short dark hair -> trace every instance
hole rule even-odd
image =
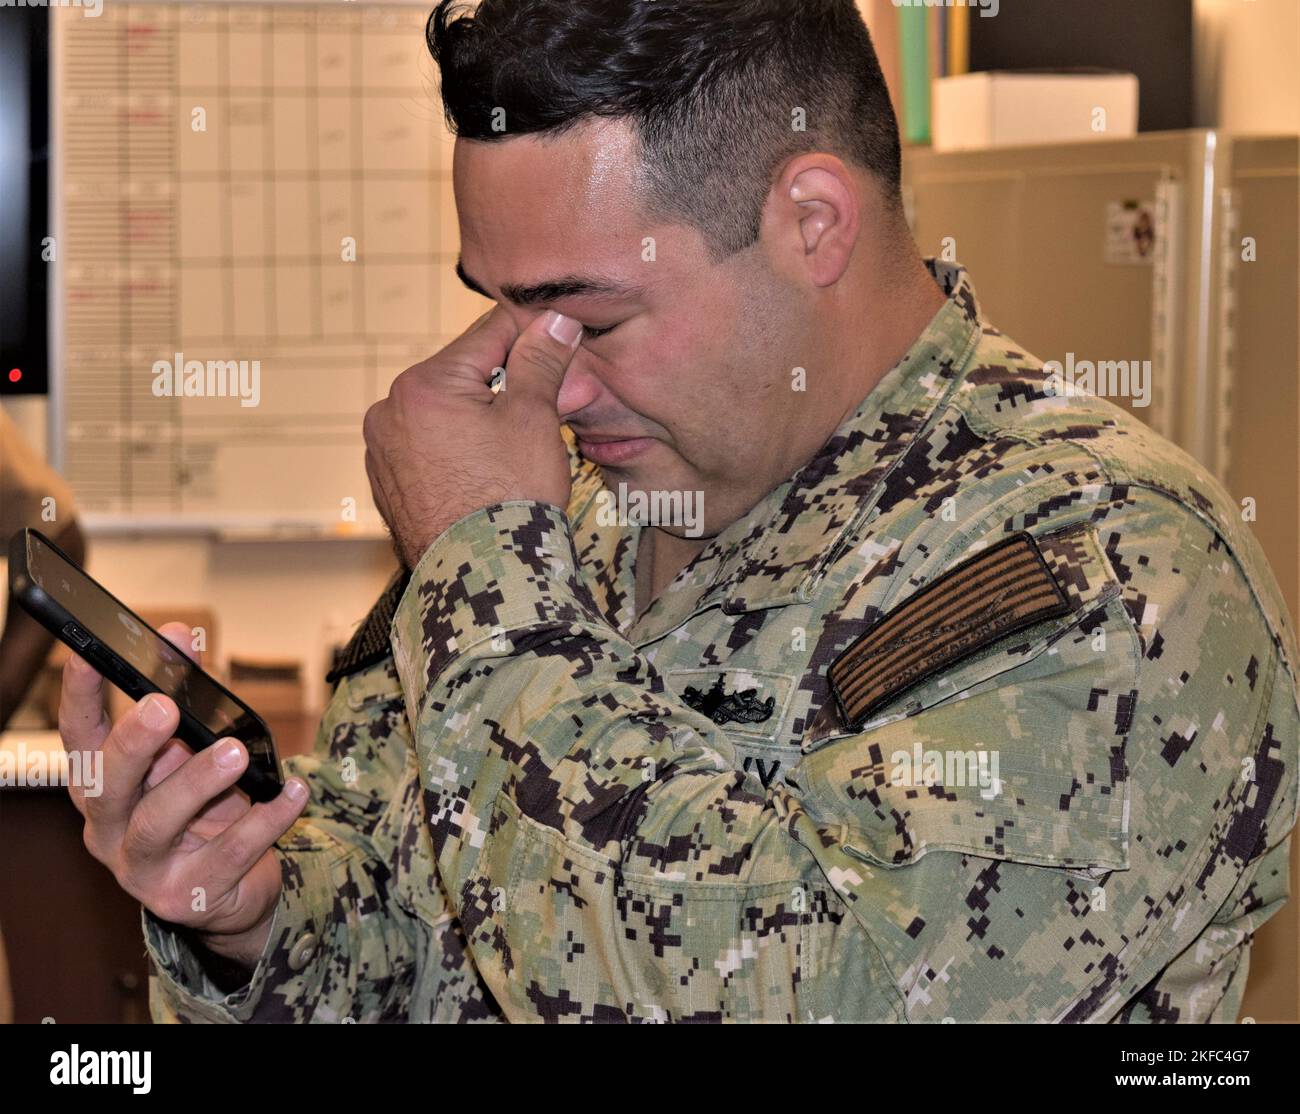
[[[628,117],[641,144],[642,202],[653,216],[692,224],[702,232],[715,262],[757,241],[763,205],[779,168],[797,153],[823,149],[873,173],[880,184],[892,218],[901,222],[900,145],[896,118],[871,39],[854,0],[483,0],[473,12],[462,0],[441,0],[429,18],[425,37],[441,72],[441,93],[449,129],[467,140],[499,141],[523,134],[560,133],[595,117]],[[795,109],[803,109],[806,130],[795,129]]]

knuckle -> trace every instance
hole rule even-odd
[[[147,892],[142,883],[137,867],[127,860],[123,860],[111,866],[113,874],[120,888],[138,899],[142,899]]]
[[[390,398],[395,401],[408,399],[419,392],[423,385],[423,365],[415,365],[400,373],[394,380],[390,388]]]
[[[122,835],[122,852],[124,859],[129,861],[146,856],[156,849],[161,837],[151,810],[141,805],[134,810],[128,820]]]
[[[522,354],[526,364],[530,365],[549,376],[561,376],[567,368],[568,363],[567,354],[563,356],[558,352],[550,347],[538,344],[529,346]]]
[[[112,733],[118,747],[131,756],[136,756],[152,747],[159,729],[147,726],[141,717],[140,704],[138,703],[125,711],[113,724]],[[165,697],[153,696],[153,700],[163,700]]]
[[[106,861],[105,856],[102,855],[95,826],[88,822],[83,825],[82,832],[82,843],[87,852],[95,859],[102,862]]]
[[[185,923],[191,916],[190,904],[182,895],[175,892],[173,888],[169,887],[155,895],[151,895],[144,903],[155,916],[163,921],[175,924]]]
[[[141,757],[152,748],[151,741],[133,712],[128,712],[113,727],[110,740],[105,744],[106,751],[110,748],[117,752],[118,757],[133,761]],[[107,753],[104,761],[108,761]]]
[[[212,760],[212,756],[209,752],[216,748],[208,748],[186,759],[175,773],[175,791],[185,795],[195,810],[225,787],[219,783],[219,771]],[[162,783],[157,791],[166,791],[166,785]]]
[[[245,870],[248,865],[250,842],[244,834],[237,834],[227,830],[218,842],[215,849],[219,863],[233,873],[239,873]]]

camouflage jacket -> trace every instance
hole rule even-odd
[[[446,530],[367,622],[369,647],[338,685],[311,757],[285,762],[313,788],[307,813],[277,846],[285,884],[266,949],[247,986],[223,995],[179,937],[144,914],[155,1020],[345,1020],[1232,1021],[1240,1006],[1252,933],[1286,900],[1289,833],[1297,817],[1295,641],[1274,581],[1236,506],[1195,462],[1106,401],[1054,392],[1039,362],[983,321],[964,268],[926,261],[949,299],[917,342],[810,462],[709,543],[642,615],[633,615],[638,524],[607,524],[598,472],[577,458],[569,509],[521,501],[478,510]],[[994,603],[977,581],[985,558],[1003,580]],[[1007,622],[971,630],[969,600]]]

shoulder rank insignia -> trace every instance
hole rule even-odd
[[[1047,565],[1033,536],[1020,532],[984,550],[943,574],[887,613],[853,643],[828,668],[830,684],[845,724],[854,729],[879,707],[966,656],[1002,638],[1039,621],[1064,615],[1071,609],[1068,600]]]
[[[709,717],[717,724],[722,725],[729,722],[754,723],[765,722],[774,712],[775,697],[771,696],[761,703],[757,700],[755,688],[731,694],[725,694],[723,674],[720,674],[707,693],[691,686],[686,687],[683,693],[683,700],[691,707]]]

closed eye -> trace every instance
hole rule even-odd
[[[589,326],[583,326],[586,339],[595,339],[605,336],[619,326],[615,325],[601,328]]]

